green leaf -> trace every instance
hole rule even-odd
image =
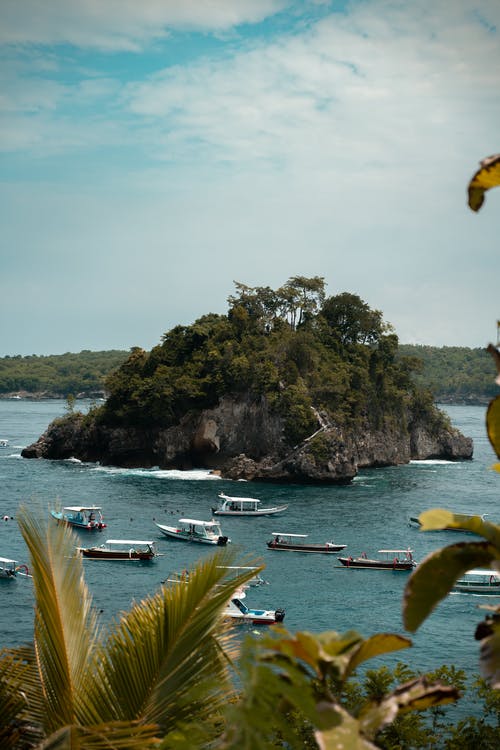
[[[339,706],[335,706],[335,711],[342,721],[339,725],[324,729],[316,729],[315,736],[318,744],[321,750],[376,750],[377,746],[371,743],[361,732],[361,727],[360,722]],[[325,710],[332,710],[329,705],[318,708]]]
[[[378,656],[382,654],[408,648],[412,645],[411,640],[403,636],[395,634],[389,634],[381,633],[373,636],[365,640],[354,648],[344,673],[344,679],[348,677],[360,664],[367,660]]]
[[[469,570],[476,567],[489,567],[490,563],[497,559],[498,551],[494,546],[485,542],[455,544],[433,553],[426,558],[419,564],[410,577],[405,588],[403,600],[403,619],[406,629],[412,632],[416,631],[421,624],[441,600],[449,594],[456,580]]]

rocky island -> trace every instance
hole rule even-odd
[[[107,401],[87,414],[71,412],[53,422],[37,442],[21,451],[24,458],[76,459],[121,467],[208,468],[227,478],[287,482],[345,483],[351,481],[360,468],[403,464],[412,459],[438,458],[460,460],[472,458],[473,443],[452,427],[446,415],[435,407],[431,394],[417,387],[410,376],[419,363],[415,358],[397,356],[398,339],[379,311],[370,309],[356,294],[344,293],[326,299],[322,277],[294,277],[278,290],[236,284],[236,294],[229,297],[228,315],[207,314],[189,326],[175,326],[150,353],[135,347],[126,361],[106,379]]]

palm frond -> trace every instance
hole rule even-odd
[[[226,634],[220,618],[220,612],[235,590],[255,574],[255,570],[247,570],[228,581],[226,567],[234,558],[234,554],[228,550],[221,550],[202,562],[190,573],[189,583],[171,588],[164,586],[160,591],[137,604],[117,622],[101,655],[100,678],[96,680],[94,702],[100,702],[106,718],[117,720],[141,719],[148,723],[158,723],[165,734],[196,716],[198,721],[215,712],[231,693]]]
[[[82,560],[74,554],[78,539],[70,529],[50,523],[22,506],[18,515],[19,525],[30,554],[35,597],[35,615],[34,642],[38,676],[44,702],[43,720],[46,731],[50,733],[66,725],[70,726],[82,720],[82,700],[87,713],[86,687],[95,675],[95,649],[99,636],[97,617],[92,608],[92,599],[84,581]]]

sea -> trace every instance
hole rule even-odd
[[[307,534],[310,542],[331,541],[346,545],[345,554],[374,556],[379,549],[412,549],[415,561],[448,544],[465,540],[462,532],[423,532],[409,526],[409,518],[427,509],[442,507],[458,512],[488,514],[488,520],[499,522],[500,474],[490,468],[496,460],[485,431],[485,406],[440,406],[463,433],[475,441],[472,461],[454,462],[439,460],[413,461],[407,465],[364,470],[347,486],[314,486],[227,481],[202,470],[125,469],[71,460],[55,461],[21,458],[21,450],[39,437],[53,419],[66,413],[67,405],[63,400],[0,399],[0,439],[8,439],[8,445],[0,448],[0,555],[30,566],[27,551],[15,518],[21,505],[36,506],[42,514],[57,506],[94,504],[101,507],[107,527],[101,532],[76,532],[82,544],[102,542],[109,538],[154,540],[162,555],[150,564],[83,560],[86,580],[104,624],[109,624],[134,603],[155,592],[171,574],[189,568],[214,551],[212,547],[171,540],[161,534],[153,521],[173,525],[181,517],[209,520],[219,493],[260,499],[263,505],[288,504],[288,509],[280,516],[220,519],[224,536],[229,536],[238,561],[263,563],[265,585],[247,591],[248,606],[265,609],[285,608],[284,624],[290,632],[356,631],[365,637],[385,631],[410,636],[413,647],[372,660],[368,666],[394,665],[400,660],[418,672],[432,671],[445,664],[464,670],[471,680],[479,673],[479,648],[474,636],[476,626],[486,615],[478,606],[498,598],[464,594],[449,594],[414,635],[405,632],[402,619],[402,597],[408,573],[346,569],[338,562],[337,556],[273,551],[265,546],[273,532]],[[14,647],[32,640],[34,603],[31,578],[20,578],[0,584],[0,647]],[[77,401],[76,408],[85,413],[91,402]],[[470,714],[478,707],[462,704],[461,713]],[[254,626],[249,631],[259,638],[263,629]]]

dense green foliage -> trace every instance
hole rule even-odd
[[[271,408],[286,418],[285,437],[292,446],[314,431],[318,423],[312,408],[331,414],[338,424],[368,424],[379,428],[386,419],[404,420],[417,394],[411,375],[415,364],[411,359],[397,356],[398,340],[379,312],[371,310],[357,295],[345,293],[325,299],[323,279],[295,277],[275,292],[268,287],[251,288],[237,283],[237,294],[229,297],[228,315],[206,314],[189,326],[177,326],[164,335],[161,343],[148,352],[136,347],[120,368],[110,375],[106,382],[109,397],[101,412],[102,420],[111,424],[171,426],[189,411],[213,407],[223,395],[260,399],[264,395]],[[431,397],[419,401],[432,411]]]
[[[91,395],[104,391],[104,382],[107,375],[127,358],[127,352],[115,350],[96,352],[85,350],[79,353],[68,353],[61,355],[40,356],[34,355],[23,357],[19,355],[0,358],[0,394],[7,394],[23,392],[59,397],[83,395]]]
[[[497,390],[494,381],[494,367],[492,359],[485,349],[460,347],[435,347],[419,345],[400,345],[399,353],[404,356],[421,360],[421,371],[415,371],[414,378],[417,384],[430,390],[437,402],[452,402],[485,403],[496,394]]]

